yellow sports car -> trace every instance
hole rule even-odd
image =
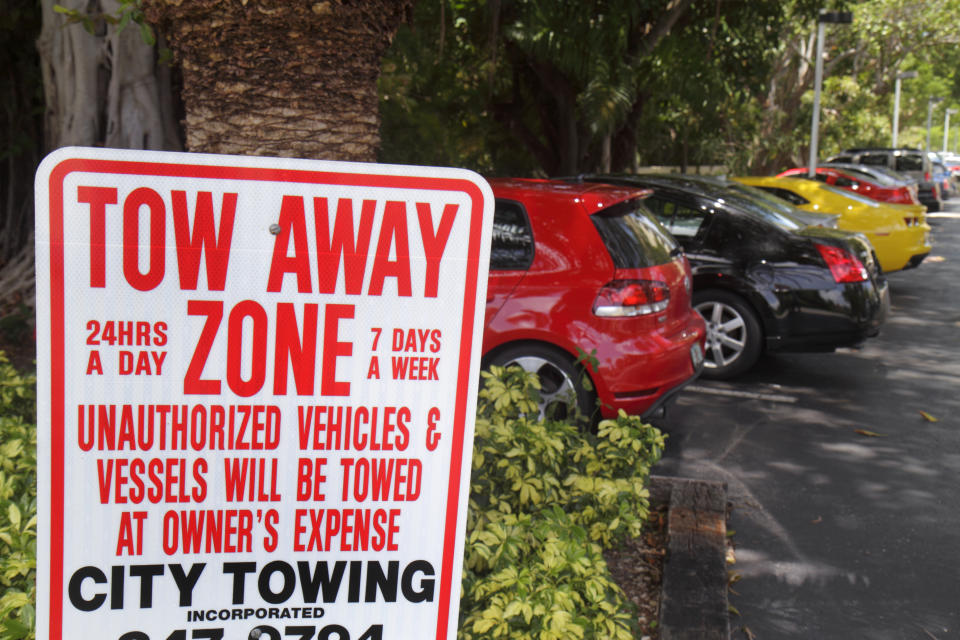
[[[839,214],[837,228],[864,233],[872,244],[882,269],[887,272],[916,267],[931,251],[930,228],[926,221],[926,208],[922,205],[896,204],[876,201],[861,195],[813,180],[801,178],[749,177],[735,177],[736,181],[762,189],[780,197],[803,210],[822,213]]]

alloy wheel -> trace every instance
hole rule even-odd
[[[570,376],[555,363],[548,359],[537,356],[519,356],[506,361],[503,366],[515,365],[519,366],[526,371],[536,373],[541,383],[539,409],[539,419],[545,417],[556,420],[566,419],[571,413],[570,407],[575,406],[577,395],[577,388]]]
[[[707,332],[705,348],[705,359],[704,366],[708,368],[721,368],[730,366],[742,355],[746,347],[748,338],[746,322],[740,312],[732,306],[719,301],[706,301],[695,306],[695,310],[702,316],[706,324]]]

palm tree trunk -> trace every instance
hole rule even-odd
[[[378,83],[380,59],[410,7],[410,0],[365,0],[358,2],[283,0],[145,0],[145,13],[167,38],[183,70],[183,96],[186,112],[187,149],[203,152],[374,161],[379,147]]]

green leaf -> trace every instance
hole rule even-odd
[[[123,14],[118,24],[117,29],[117,33],[121,33],[126,27],[130,22],[133,16],[132,12],[128,11]]]
[[[21,513],[19,508],[15,503],[11,503],[8,508],[8,518],[11,523],[15,529],[19,530],[21,521]]]
[[[153,31],[151,27],[147,23],[141,22],[139,25],[142,40],[148,45],[153,47],[156,43],[156,39]]]

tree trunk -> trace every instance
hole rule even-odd
[[[175,107],[171,90],[169,68],[158,63],[155,48],[144,43],[135,24],[118,33],[116,27],[99,19],[96,34],[90,34],[79,24],[67,25],[64,16],[55,12],[53,7],[57,4],[95,16],[101,13],[116,14],[121,4],[115,0],[41,0],[43,24],[37,46],[40,53],[46,99],[45,134],[47,151],[70,145],[101,146],[138,149],[178,150],[182,147],[174,112]]]
[[[59,147],[73,145],[162,150],[182,150],[169,65],[158,63],[156,48],[144,43],[135,24],[121,32],[97,16],[117,13],[121,5],[117,0],[41,0],[42,27],[36,44],[40,59],[45,99],[44,128],[44,148],[48,152]],[[34,289],[32,217],[27,216],[30,223],[26,228],[16,228],[19,244],[11,248],[4,237],[4,262],[0,272],[0,318],[12,305],[22,303],[32,307],[35,302]],[[79,24],[68,24],[65,16],[54,11],[56,4],[93,16],[97,32],[90,34]],[[10,233],[10,220],[2,232]]]
[[[379,145],[378,83],[380,60],[411,4],[410,0],[368,0],[349,2],[338,0],[144,0],[145,15],[167,36],[183,70],[187,144],[189,150],[218,153],[304,157],[362,161],[375,161]]]

